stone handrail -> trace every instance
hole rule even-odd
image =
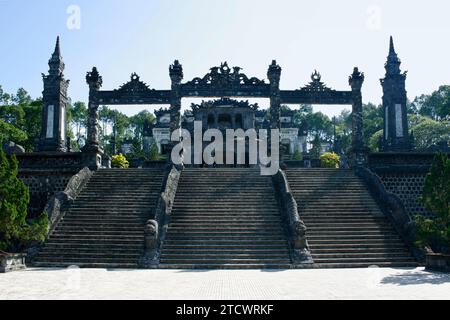
[[[369,169],[364,167],[357,167],[355,170],[356,175],[360,177],[366,184],[369,190],[384,214],[392,223],[394,227],[407,245],[411,252],[417,260],[423,262],[425,258],[425,252],[418,248],[414,243],[417,241],[416,230],[414,223],[409,215],[406,211],[402,202],[399,197],[392,193],[388,192],[378,175],[377,175]]]
[[[175,197],[179,179],[182,172],[174,166],[168,173],[165,178],[163,184],[163,189],[156,205],[154,218],[148,221],[145,227],[145,252],[140,261],[140,266],[144,268],[156,268],[159,264],[161,250],[165,237],[168,225],[170,222],[170,215]]]
[[[286,224],[292,254],[292,258],[295,265],[304,264],[311,264],[313,263],[308,244],[306,234],[307,229],[298,212],[297,203],[292,194],[285,174],[282,170],[279,170],[277,174],[273,176],[273,180],[281,206],[282,212],[282,217]]]
[[[73,176],[69,181],[64,191],[55,193],[49,200],[46,205],[44,210],[47,214],[49,219],[48,237],[53,231],[58,223],[64,216],[73,202],[88,182],[94,173],[86,167]],[[28,259],[31,260],[35,255],[39,249],[39,245],[35,243],[28,251]]]

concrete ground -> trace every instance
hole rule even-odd
[[[423,268],[411,269],[392,269],[388,268],[312,270],[217,270],[211,271],[171,270],[116,270],[68,268],[70,269],[31,269],[0,275],[0,299],[152,299],[195,300],[199,299],[212,300],[244,300],[336,299],[450,299],[450,274],[425,272]]]

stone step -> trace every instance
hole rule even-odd
[[[142,232],[142,235],[122,235],[119,237],[113,234],[56,234],[52,234],[48,239],[62,241],[67,241],[71,240],[83,242],[88,240],[103,241],[110,241],[108,240],[123,242],[127,240],[136,241],[143,241],[144,237],[144,232]]]
[[[257,229],[252,230],[238,229],[228,229],[224,228],[215,230],[209,229],[208,230],[202,229],[171,229],[169,230],[177,233],[167,237],[175,238],[190,237],[201,237],[206,238],[223,236],[234,237],[239,237],[258,236],[265,237],[263,236],[275,237],[284,236],[283,230],[279,229],[274,230],[268,229],[263,230]]]
[[[367,262],[355,262],[349,263],[345,262],[339,263],[341,262],[326,263],[322,262],[315,264],[315,268],[332,269],[340,269],[361,268],[377,267],[382,268],[415,268],[418,266],[417,262],[406,261],[390,262],[391,261],[383,262],[373,262],[369,261]]]
[[[54,252],[68,250],[76,250],[82,252],[96,252],[100,250],[102,251],[113,252],[117,251],[120,252],[137,251],[143,249],[143,243],[141,242],[135,244],[129,243],[105,244],[94,244],[96,245],[85,243],[71,243],[65,242],[59,243],[53,242],[55,243],[46,243],[42,249],[42,253],[47,251]]]
[[[190,263],[178,264],[171,263],[167,264],[163,263],[158,267],[161,269],[207,269],[205,270],[212,269],[235,269],[239,270],[244,269],[263,269],[284,270],[291,269],[291,265],[289,261],[281,264],[279,263],[254,263],[248,264],[238,263],[240,264],[232,263],[210,263],[194,264]]]
[[[281,242],[272,244],[262,243],[261,244],[248,242],[246,243],[240,243],[230,242],[226,243],[218,244],[211,242],[206,243],[177,243],[179,244],[165,243],[164,246],[165,250],[170,251],[180,250],[195,251],[216,251],[220,252],[225,251],[243,251],[247,250],[254,251],[264,251],[268,250],[287,251],[286,242]]]
[[[144,224],[140,225],[127,226],[119,225],[105,225],[101,226],[97,225],[92,226],[84,225],[83,226],[67,224],[60,224],[55,228],[54,232],[57,233],[67,232],[72,233],[81,233],[79,232],[88,233],[93,233],[98,232],[102,233],[107,232],[115,232],[119,235],[123,233],[133,233],[140,232],[144,230]]]
[[[196,221],[195,223],[189,222],[172,222],[169,226],[175,230],[178,229],[192,228],[199,229],[221,229],[227,226],[231,228],[246,229],[244,230],[253,229],[272,229],[270,228],[282,229],[280,221],[268,222],[264,221],[258,222],[250,221],[245,223],[240,220],[236,220],[228,221],[230,220],[225,220],[221,222],[212,220],[208,222]]]
[[[310,246],[311,252],[316,255],[329,254],[338,254],[355,253],[353,254],[362,253],[374,253],[387,254],[404,253],[409,254],[409,253],[404,246],[396,245],[389,246],[385,245],[383,246],[375,246],[371,247],[367,245],[359,247],[350,247],[352,246],[344,247],[333,246],[332,248],[325,248],[318,246]]]
[[[409,252],[405,251],[401,252],[392,252],[388,253],[384,252],[380,253],[368,252],[348,252],[324,253],[320,253],[312,251],[311,253],[314,260],[319,259],[351,259],[389,259],[408,260],[412,260],[411,256],[410,256]]]
[[[347,258],[343,257],[335,258],[327,258],[315,257],[313,256],[314,263],[318,264],[325,263],[362,263],[360,262],[375,264],[379,263],[392,262],[397,262],[395,263],[404,262],[415,263],[415,261],[411,258],[407,258],[399,257],[401,258],[392,257],[388,257],[366,258],[362,258],[360,259],[356,257],[354,258]]]
[[[284,262],[289,261],[289,254],[285,252],[283,253],[278,253],[274,252],[270,253],[250,253],[232,252],[227,254],[225,253],[209,253],[205,252],[197,253],[192,253],[183,251],[178,253],[166,253],[166,252],[161,255],[161,261],[176,260],[182,260],[187,261],[194,260],[194,261],[203,260],[213,261],[220,260],[234,260],[238,259],[240,260],[249,259],[253,260],[257,259],[266,260],[284,260]]]
[[[78,251],[72,250],[64,251],[61,250],[53,252],[43,251],[39,253],[39,258],[44,260],[50,260],[56,258],[55,255],[56,255],[60,258],[67,258],[71,259],[80,258],[88,258],[90,259],[98,257],[100,259],[133,260],[139,259],[142,255],[142,250],[138,250],[133,252],[115,251],[92,251],[94,252],[86,251]]]
[[[234,247],[239,245],[243,246],[254,245],[266,246],[275,245],[287,245],[287,239],[277,239],[255,238],[245,238],[237,239],[229,238],[215,239],[209,238],[210,239],[193,238],[188,240],[190,241],[185,241],[185,239],[173,239],[168,236],[164,242],[164,245],[184,245],[188,244],[193,245],[201,245],[206,247],[207,245],[222,246],[230,246]]]
[[[225,254],[223,255],[238,254],[256,254],[260,255],[269,254],[281,254],[285,257],[290,254],[287,248],[283,247],[265,248],[255,249],[244,247],[242,249],[218,248],[215,245],[214,247],[204,248],[206,247],[190,248],[176,248],[170,247],[165,249],[164,254],[169,255],[181,255],[186,254],[193,255],[191,254],[200,255],[206,254],[211,255],[218,255]]]
[[[268,258],[259,258],[255,259],[247,258],[227,258],[223,259],[217,258],[218,259],[204,257],[206,258],[184,258],[186,259],[178,258],[164,258],[166,259],[161,258],[161,264],[289,264],[291,260],[284,258],[286,259],[272,258],[274,259]]]
[[[63,263],[71,265],[90,264],[100,264],[98,263],[107,264],[117,264],[118,266],[123,265],[127,265],[131,263],[136,267],[139,260],[139,258],[117,257],[119,258],[109,257],[101,257],[94,255],[94,256],[66,257],[53,256],[43,257],[37,257],[39,263]]]
[[[87,268],[110,269],[136,269],[139,265],[136,263],[81,263],[79,262],[76,264],[69,262],[61,262],[63,261],[55,262],[47,262],[33,261],[32,266],[36,267],[59,268],[65,268],[73,266],[77,266],[81,268]]]
[[[45,246],[61,245],[74,246],[110,246],[108,245],[117,246],[144,246],[144,238],[121,239],[117,239],[117,237],[111,238],[97,238],[89,239],[91,238],[86,239],[74,238],[65,238],[62,237],[58,238],[50,238],[46,241]]]
[[[307,235],[308,240],[314,241],[317,240],[326,240],[330,241],[330,240],[334,241],[340,240],[338,241],[345,240],[353,240],[366,241],[370,239],[375,240],[396,240],[400,239],[398,235],[394,233],[386,234],[381,233],[379,234],[363,234],[365,233],[357,234],[352,234],[350,235],[345,233],[339,234],[320,234],[312,233],[314,234],[309,233],[308,237]]]
[[[93,223],[101,224],[110,223],[118,224],[123,223],[130,223],[141,224],[152,218],[154,216],[147,213],[146,214],[138,213],[128,213],[124,214],[114,213],[107,213],[101,214],[85,212],[81,211],[77,213],[72,213],[68,216],[61,220],[61,223],[81,223],[83,224],[92,222]]]

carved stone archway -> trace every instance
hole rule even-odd
[[[353,164],[357,166],[365,164],[367,151],[363,143],[362,124],[363,119],[362,110],[362,97],[361,90],[365,75],[355,68],[349,79],[351,91],[338,91],[328,88],[321,80],[321,76],[316,70],[312,75],[312,81],[305,87],[294,90],[280,90],[281,67],[273,60],[268,69],[267,76],[269,83],[255,77],[249,77],[241,72],[243,68],[237,67],[230,68],[226,62],[217,67],[213,67],[205,76],[195,78],[183,84],[183,66],[176,60],[169,68],[171,90],[159,90],[151,89],[148,85],[141,81],[137,74],[132,74],[131,80],[118,89],[111,91],[101,91],[102,79],[95,67],[87,74],[86,79],[90,89],[89,98],[89,113],[87,143],[84,150],[91,152],[101,152],[98,139],[98,109],[101,104],[115,105],[140,104],[150,105],[157,104],[170,104],[171,122],[171,132],[180,129],[181,123],[181,99],[185,97],[214,98],[234,97],[251,98],[270,98],[271,128],[280,128],[280,104],[311,104],[352,105],[352,115],[353,131],[352,146]]]

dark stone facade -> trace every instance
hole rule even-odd
[[[28,208],[29,217],[34,217],[43,212],[46,205],[50,198],[58,192],[62,192],[66,189],[67,185],[72,177],[85,167],[85,155],[82,153],[45,152],[47,153],[39,152],[41,153],[23,154],[17,154],[16,156],[19,162],[19,177],[29,189],[30,193],[30,204]]]
[[[435,153],[408,153],[378,153],[369,155],[369,168],[379,176],[386,190],[396,195],[403,203],[408,214],[412,217],[418,213],[427,217],[432,217],[432,214],[425,209],[419,202],[418,199],[422,194],[426,176],[432,164]]]

